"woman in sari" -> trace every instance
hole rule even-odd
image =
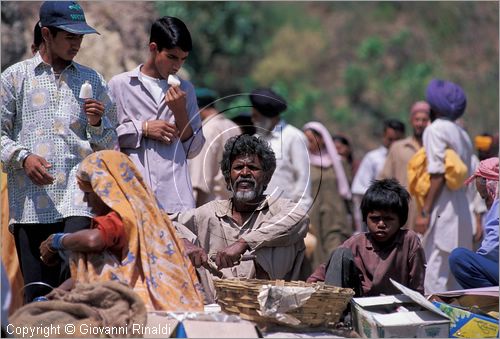
[[[91,229],[85,230],[70,234],[59,233],[51,235],[40,245],[41,259],[48,264],[57,258],[58,250],[70,253],[71,280],[75,283],[83,283],[114,280],[124,283],[134,290],[145,303],[148,310],[191,311],[203,310],[203,303],[194,268],[184,253],[182,242],[176,237],[174,229],[167,215],[160,210],[153,194],[130,159],[123,153],[108,150],[91,154],[81,164],[77,176],[79,186],[85,195],[85,199],[93,209],[96,216],[93,220]]]
[[[317,267],[323,260],[327,260],[333,250],[339,246],[352,235],[353,231],[351,212],[351,194],[348,180],[343,162],[337,151],[331,136],[325,126],[318,122],[310,122],[303,126],[303,130],[308,140],[308,144],[311,169],[311,179],[314,202],[310,212],[311,227],[313,234],[317,237],[318,242],[313,255],[312,267]]]

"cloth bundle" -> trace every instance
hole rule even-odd
[[[140,297],[129,287],[121,283],[109,281],[101,283],[79,284],[70,291],[56,289],[47,295],[48,301],[33,302],[18,309],[10,318],[10,322],[15,326],[31,327],[52,326],[56,327],[60,325],[60,332],[52,331],[48,337],[95,337],[97,334],[80,330],[98,327],[105,328],[126,328],[122,333],[106,334],[112,337],[138,337],[133,332],[132,328],[135,323],[145,327],[147,319],[146,307]],[[74,324],[75,334],[65,332],[64,327],[69,324]]]

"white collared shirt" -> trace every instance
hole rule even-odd
[[[383,145],[367,153],[363,158],[361,162],[358,170],[353,180],[352,187],[352,193],[355,194],[364,195],[366,191],[367,191],[373,180],[375,180],[381,171],[383,167],[388,153],[388,149]]]
[[[312,201],[310,175],[310,164],[306,138],[303,132],[295,127],[288,124],[283,120],[280,120],[271,133],[266,135],[257,135],[268,142],[275,153],[277,165],[271,180],[265,193],[274,197],[286,198],[295,202],[299,202],[301,207],[307,210],[311,207]]]

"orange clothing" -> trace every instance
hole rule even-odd
[[[99,253],[73,252],[70,262],[71,276],[77,283],[116,280],[128,285],[142,298],[148,310],[183,311],[203,311],[203,300],[199,290],[201,286],[196,277],[195,270],[187,256],[185,256],[183,244],[177,237],[171,222],[167,215],[159,208],[153,193],[145,183],[140,173],[128,156],[120,152],[107,150],[96,152],[84,159],[79,168],[78,177],[91,185],[95,193],[118,215],[122,222],[123,236],[119,234],[120,225],[115,217],[109,214],[97,220],[97,226],[104,234],[113,251],[121,247],[122,238],[126,240],[122,249],[122,255],[116,256],[108,249]]]
[[[2,261],[3,261],[10,285],[12,296],[9,312],[10,315],[16,310],[23,305],[23,297],[21,289],[24,285],[24,283],[16,251],[14,236],[9,231],[9,207],[7,185],[7,175],[2,172],[0,167],[1,176],[0,180],[1,186],[1,215],[2,231],[1,235]]]

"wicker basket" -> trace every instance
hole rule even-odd
[[[282,325],[286,325],[271,317],[262,316],[256,311],[261,309],[257,299],[261,286],[269,284],[275,286],[312,287],[318,286],[319,287],[311,296],[304,305],[286,313],[298,319],[301,323],[294,327],[330,326],[338,322],[342,313],[353,296],[355,292],[351,289],[332,286],[319,283],[310,284],[298,281],[291,282],[287,282],[280,280],[275,281],[251,279],[246,280],[230,279],[222,279],[218,280],[214,280],[215,287],[217,294],[217,301],[224,312],[239,314],[241,318],[246,319],[264,325],[267,323],[276,323]]]

